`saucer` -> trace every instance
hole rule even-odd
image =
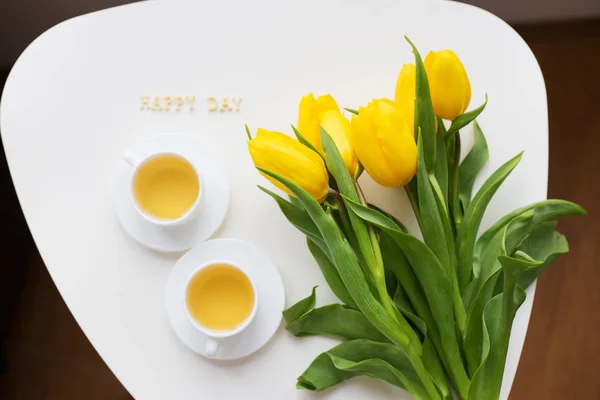
[[[206,357],[221,360],[231,360],[248,356],[263,347],[275,333],[280,325],[285,304],[285,297],[283,283],[277,269],[267,255],[249,243],[234,239],[215,239],[206,242],[192,249],[180,258],[173,268],[166,285],[165,296],[166,311],[172,328],[181,341],[197,353]],[[244,267],[246,272],[255,284],[258,298],[258,303],[256,316],[249,326],[242,332],[232,337],[218,339],[219,345],[216,355],[209,357],[205,354],[207,336],[193,327],[185,312],[185,290],[188,278],[196,267],[214,260],[227,260]]]
[[[228,173],[225,166],[215,155],[213,151],[191,137],[178,134],[163,134],[147,139],[131,150],[132,155],[140,159],[157,152],[174,152],[182,155],[190,162],[202,177],[202,201],[201,208],[195,218],[181,225],[167,226],[158,226],[144,219],[135,209],[131,189],[131,181],[134,170],[122,157],[118,162],[117,177],[114,190],[114,198],[116,213],[124,229],[138,242],[154,250],[166,252],[173,252],[184,251],[208,239],[218,229],[225,217],[229,202],[229,192]]]

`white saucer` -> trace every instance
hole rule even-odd
[[[245,357],[255,352],[265,345],[278,329],[282,318],[282,312],[285,306],[285,294],[282,280],[277,269],[266,254],[248,243],[234,239],[215,239],[201,244],[188,252],[180,258],[173,268],[166,285],[165,296],[165,301],[168,318],[177,336],[189,347],[197,353],[207,357],[205,353],[207,336],[193,327],[185,312],[185,290],[188,277],[196,267],[213,260],[227,260],[244,267],[247,273],[256,285],[258,304],[256,316],[250,325],[243,331],[235,336],[223,339],[219,339],[220,345],[216,355],[211,358],[222,360],[230,360]]]
[[[170,151],[180,154],[190,161],[202,177],[202,203],[201,208],[195,218],[181,225],[163,227],[155,225],[141,217],[134,208],[131,190],[131,180],[134,168],[121,158],[118,162],[117,176],[114,191],[114,197],[116,212],[123,227],[135,240],[152,249],[165,252],[173,252],[184,251],[208,239],[218,229],[225,217],[229,203],[229,190],[228,175],[225,165],[215,156],[215,152],[190,137],[178,134],[162,134],[145,140],[129,152],[138,158],[142,159],[153,153]]]

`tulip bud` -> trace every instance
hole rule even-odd
[[[414,131],[414,114],[416,90],[416,68],[414,64],[405,64],[400,71],[398,76],[395,93],[395,103],[403,115],[409,128]]]
[[[444,50],[437,52],[430,52],[425,59],[424,64],[428,78],[434,110],[437,115],[444,119],[453,120],[458,116],[464,113],[469,105],[471,97],[471,86],[467,75],[462,63],[455,53],[450,50]]]
[[[413,130],[407,126],[407,122],[400,111],[392,101],[385,99],[374,100],[365,107],[360,107],[358,115],[352,118],[350,129],[350,142],[364,168],[373,179],[382,186],[391,187],[407,184],[415,174],[417,167],[417,150]]]
[[[302,97],[300,102],[297,129],[306,139],[310,144],[322,154],[323,153],[320,135],[319,125],[321,122],[323,116],[327,111],[334,110],[340,111],[336,101],[331,95],[320,96],[315,99],[314,95],[311,93]]]
[[[328,193],[328,173],[321,157],[315,152],[298,141],[282,133],[262,129],[258,129],[257,134],[254,138],[248,141],[248,148],[253,161],[256,167],[270,171],[290,180],[310,194],[316,200],[320,203],[324,201]],[[276,186],[287,193],[293,195],[282,183],[260,172],[264,176]]]

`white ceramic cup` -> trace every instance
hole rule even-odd
[[[162,226],[179,225],[191,220],[197,215],[201,207],[201,201],[203,196],[204,188],[202,177],[191,162],[187,158],[180,154],[173,152],[157,152],[149,155],[142,159],[139,158],[132,153],[128,152],[122,155],[125,161],[134,168],[130,184],[131,195],[134,208],[141,217],[154,224]],[[199,185],[199,192],[195,201],[187,211],[187,212],[178,218],[172,219],[158,218],[147,213],[141,208],[136,200],[134,190],[134,182],[138,172],[142,166],[153,158],[167,155],[171,155],[185,160],[193,169],[198,179]]]
[[[256,316],[258,304],[258,295],[254,282],[248,273],[240,266],[228,260],[213,260],[196,268],[189,276],[185,288],[185,311],[188,318],[193,327],[207,336],[205,348],[205,355],[212,358],[217,352],[220,344],[219,339],[228,338],[239,334],[247,328],[252,322]],[[204,269],[216,265],[227,265],[235,268],[242,272],[250,282],[254,295],[254,301],[252,309],[250,313],[246,319],[236,327],[230,330],[214,330],[201,325],[191,314],[187,305],[187,294],[189,285],[195,275]]]

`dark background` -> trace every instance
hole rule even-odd
[[[600,172],[600,19],[596,19],[600,13],[600,0],[577,0],[573,4],[556,0],[523,2],[474,0],[509,20],[531,47],[541,66],[547,85],[550,127],[549,198],[564,198],[580,204],[589,211],[588,217],[564,219],[558,229],[569,238],[571,252],[557,261],[539,280],[529,329],[510,399],[515,400],[544,399],[565,399],[600,400],[600,211],[600,187],[598,176]],[[0,153],[0,399],[65,399],[130,399],[129,395],[97,354],[76,323],[59,294],[35,248],[16,198],[2,149]],[[28,43],[50,26],[73,16],[127,2],[116,0],[74,1],[0,0],[0,89],[3,85],[13,62]]]

